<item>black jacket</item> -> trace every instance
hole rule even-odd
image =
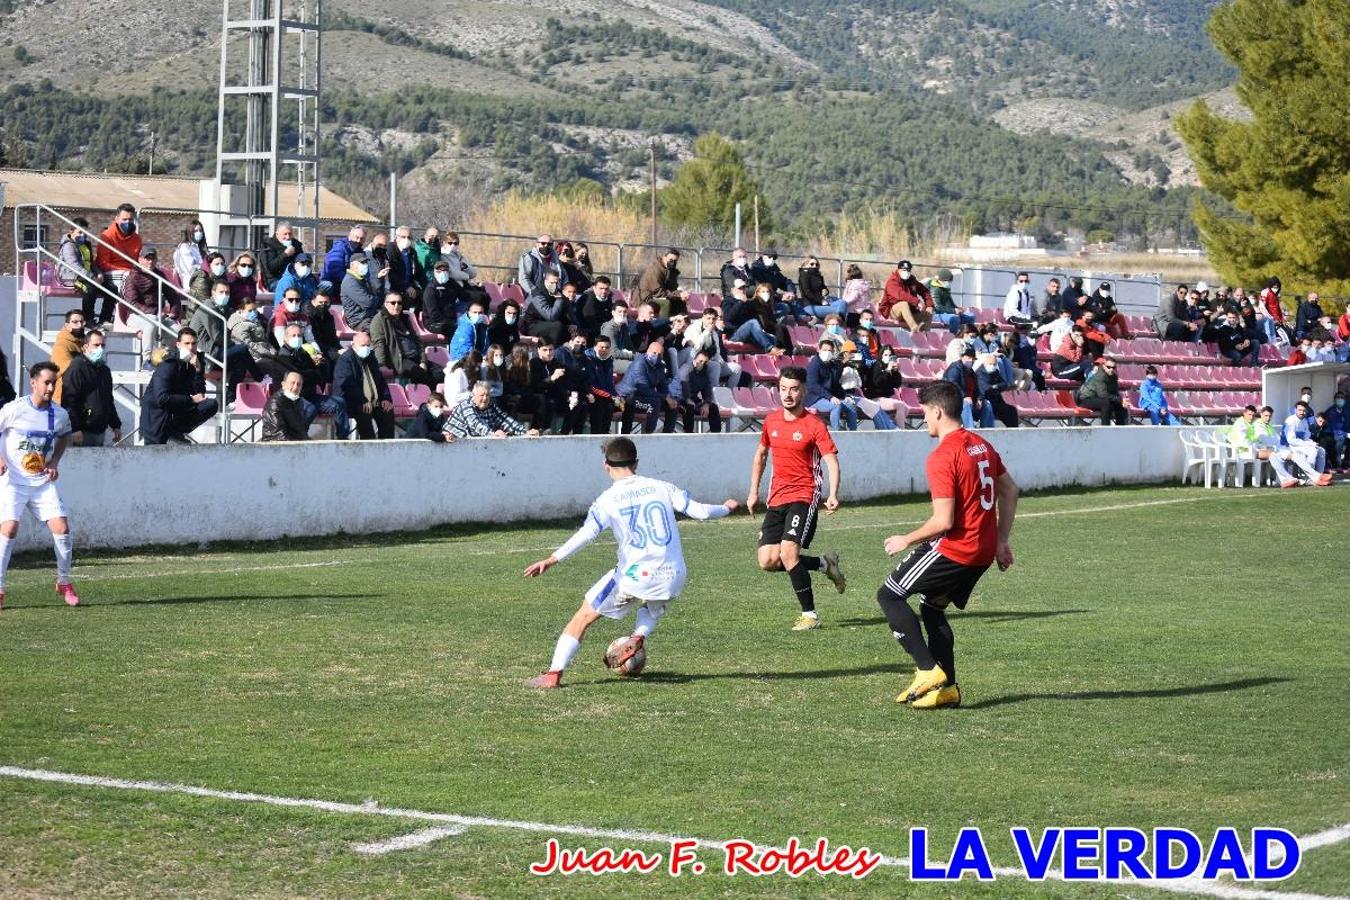
[[[141,403],[140,428],[145,441],[155,443],[165,443],[169,437],[174,416],[194,409],[196,405],[191,398],[195,395],[207,393],[202,371],[172,355],[159,364],[154,370]]]
[[[307,310],[311,330],[316,343],[325,354],[342,352],[342,346],[337,334],[337,326],[332,312],[328,308],[320,311],[311,305]]]
[[[276,361],[288,369],[299,373],[303,377],[302,397],[313,402],[317,400],[319,388],[329,384],[330,368],[327,361],[317,365],[306,350],[282,347],[275,357]]]
[[[519,341],[519,328],[520,322],[518,310],[516,322],[508,324],[505,320],[501,308],[494,314],[488,327],[488,342],[502,347],[504,354],[509,356],[513,348]]]
[[[749,264],[743,268],[736,268],[729,260],[721,268],[719,275],[721,286],[721,291],[724,303],[730,299],[735,279],[744,280],[747,295],[753,294],[754,286],[754,281]]]
[[[601,326],[612,318],[614,303],[613,293],[608,293],[603,300],[597,297],[593,289],[589,289],[584,293],[578,296],[576,303],[578,311],[578,318],[583,331],[592,340],[599,335]]]
[[[439,284],[433,279],[424,289],[422,297],[422,324],[429,331],[439,334],[448,339],[454,334],[457,320],[456,311],[456,303],[462,293],[460,287],[452,280],[443,285]]]
[[[389,269],[387,277],[388,290],[405,296],[405,307],[415,305],[420,301],[422,292],[427,283],[427,277],[414,248],[410,245],[407,255],[408,264],[405,264],[404,255],[395,245],[391,244],[387,252],[387,262]],[[417,296],[409,302],[405,292],[409,286],[417,290]]]
[[[362,366],[369,371],[374,381],[377,395],[376,402],[381,400],[390,401],[391,397],[388,386],[372,353],[362,360],[349,348],[340,355],[336,364],[333,379],[333,391],[343,397],[350,414],[354,415],[361,410],[366,401],[362,384],[363,380]]]
[[[303,244],[296,238],[292,242],[296,252],[288,257],[285,252],[285,245],[273,235],[268,237],[264,242],[258,253],[263,278],[269,290],[273,289],[277,281],[286,270],[287,266],[304,251]]]
[[[824,278],[818,268],[811,268],[801,267],[798,271],[798,279],[799,295],[804,302],[811,305],[822,305],[828,294],[828,289]]]
[[[407,424],[405,435],[409,439],[418,438],[428,439],[434,442],[443,443],[447,440],[443,427],[448,420],[448,415],[444,414],[437,418],[433,418],[428,411],[427,405],[423,403],[419,408],[415,417]]]
[[[81,354],[74,357],[62,377],[62,405],[69,414],[72,431],[102,432],[110,428],[121,430],[122,425],[113,397],[113,382],[111,372],[106,365],[91,363],[85,355]]]
[[[298,401],[292,401],[278,389],[265,404],[262,415],[262,432],[261,441],[267,442],[308,440],[308,431]]]

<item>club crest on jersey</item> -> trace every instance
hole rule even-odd
[[[649,570],[644,568],[640,569],[639,564],[635,563],[627,568],[624,572],[624,576],[629,579],[635,580],[639,578],[646,578],[653,574]]]
[[[795,442],[801,442],[803,439],[803,434],[800,432],[794,432],[792,435],[792,440]]]

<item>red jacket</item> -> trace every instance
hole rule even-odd
[[[1348,310],[1342,315],[1338,321],[1337,333],[1340,340],[1345,341],[1350,340],[1350,309],[1346,309]]]
[[[891,310],[897,302],[905,302],[919,310],[929,309],[932,305],[931,295],[927,287],[914,277],[902,282],[897,271],[893,271],[885,284],[883,297],[878,309],[879,314],[885,318],[892,319]]]
[[[141,236],[138,231],[124,237],[114,222],[99,235],[100,242],[96,249],[95,261],[99,270],[105,272],[116,270],[131,270],[139,258],[143,243]],[[130,259],[130,261],[114,253],[105,245],[109,245]]]
[[[1056,350],[1054,354],[1070,362],[1080,362],[1083,358],[1084,352],[1083,347],[1074,342],[1071,334],[1065,336]]]
[[[1103,344],[1108,344],[1111,339],[1107,333],[1097,328],[1097,322],[1089,324],[1081,318],[1075,323],[1084,329],[1084,336],[1087,341],[1091,341]]]
[[[1279,297],[1272,288],[1266,288],[1261,292],[1260,297],[1269,316],[1275,320],[1277,324],[1284,324],[1285,320],[1284,312]]]

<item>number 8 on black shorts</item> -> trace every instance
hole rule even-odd
[[[785,541],[795,543],[803,549],[809,548],[816,529],[818,503],[795,502],[779,507],[771,507],[767,508],[760,532],[759,546],[775,545]]]

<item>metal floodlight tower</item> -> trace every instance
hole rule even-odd
[[[256,248],[279,219],[290,220],[308,247],[319,251],[319,153],[321,0],[224,0],[218,104],[218,132],[214,208],[229,213],[218,217],[220,247]]]

